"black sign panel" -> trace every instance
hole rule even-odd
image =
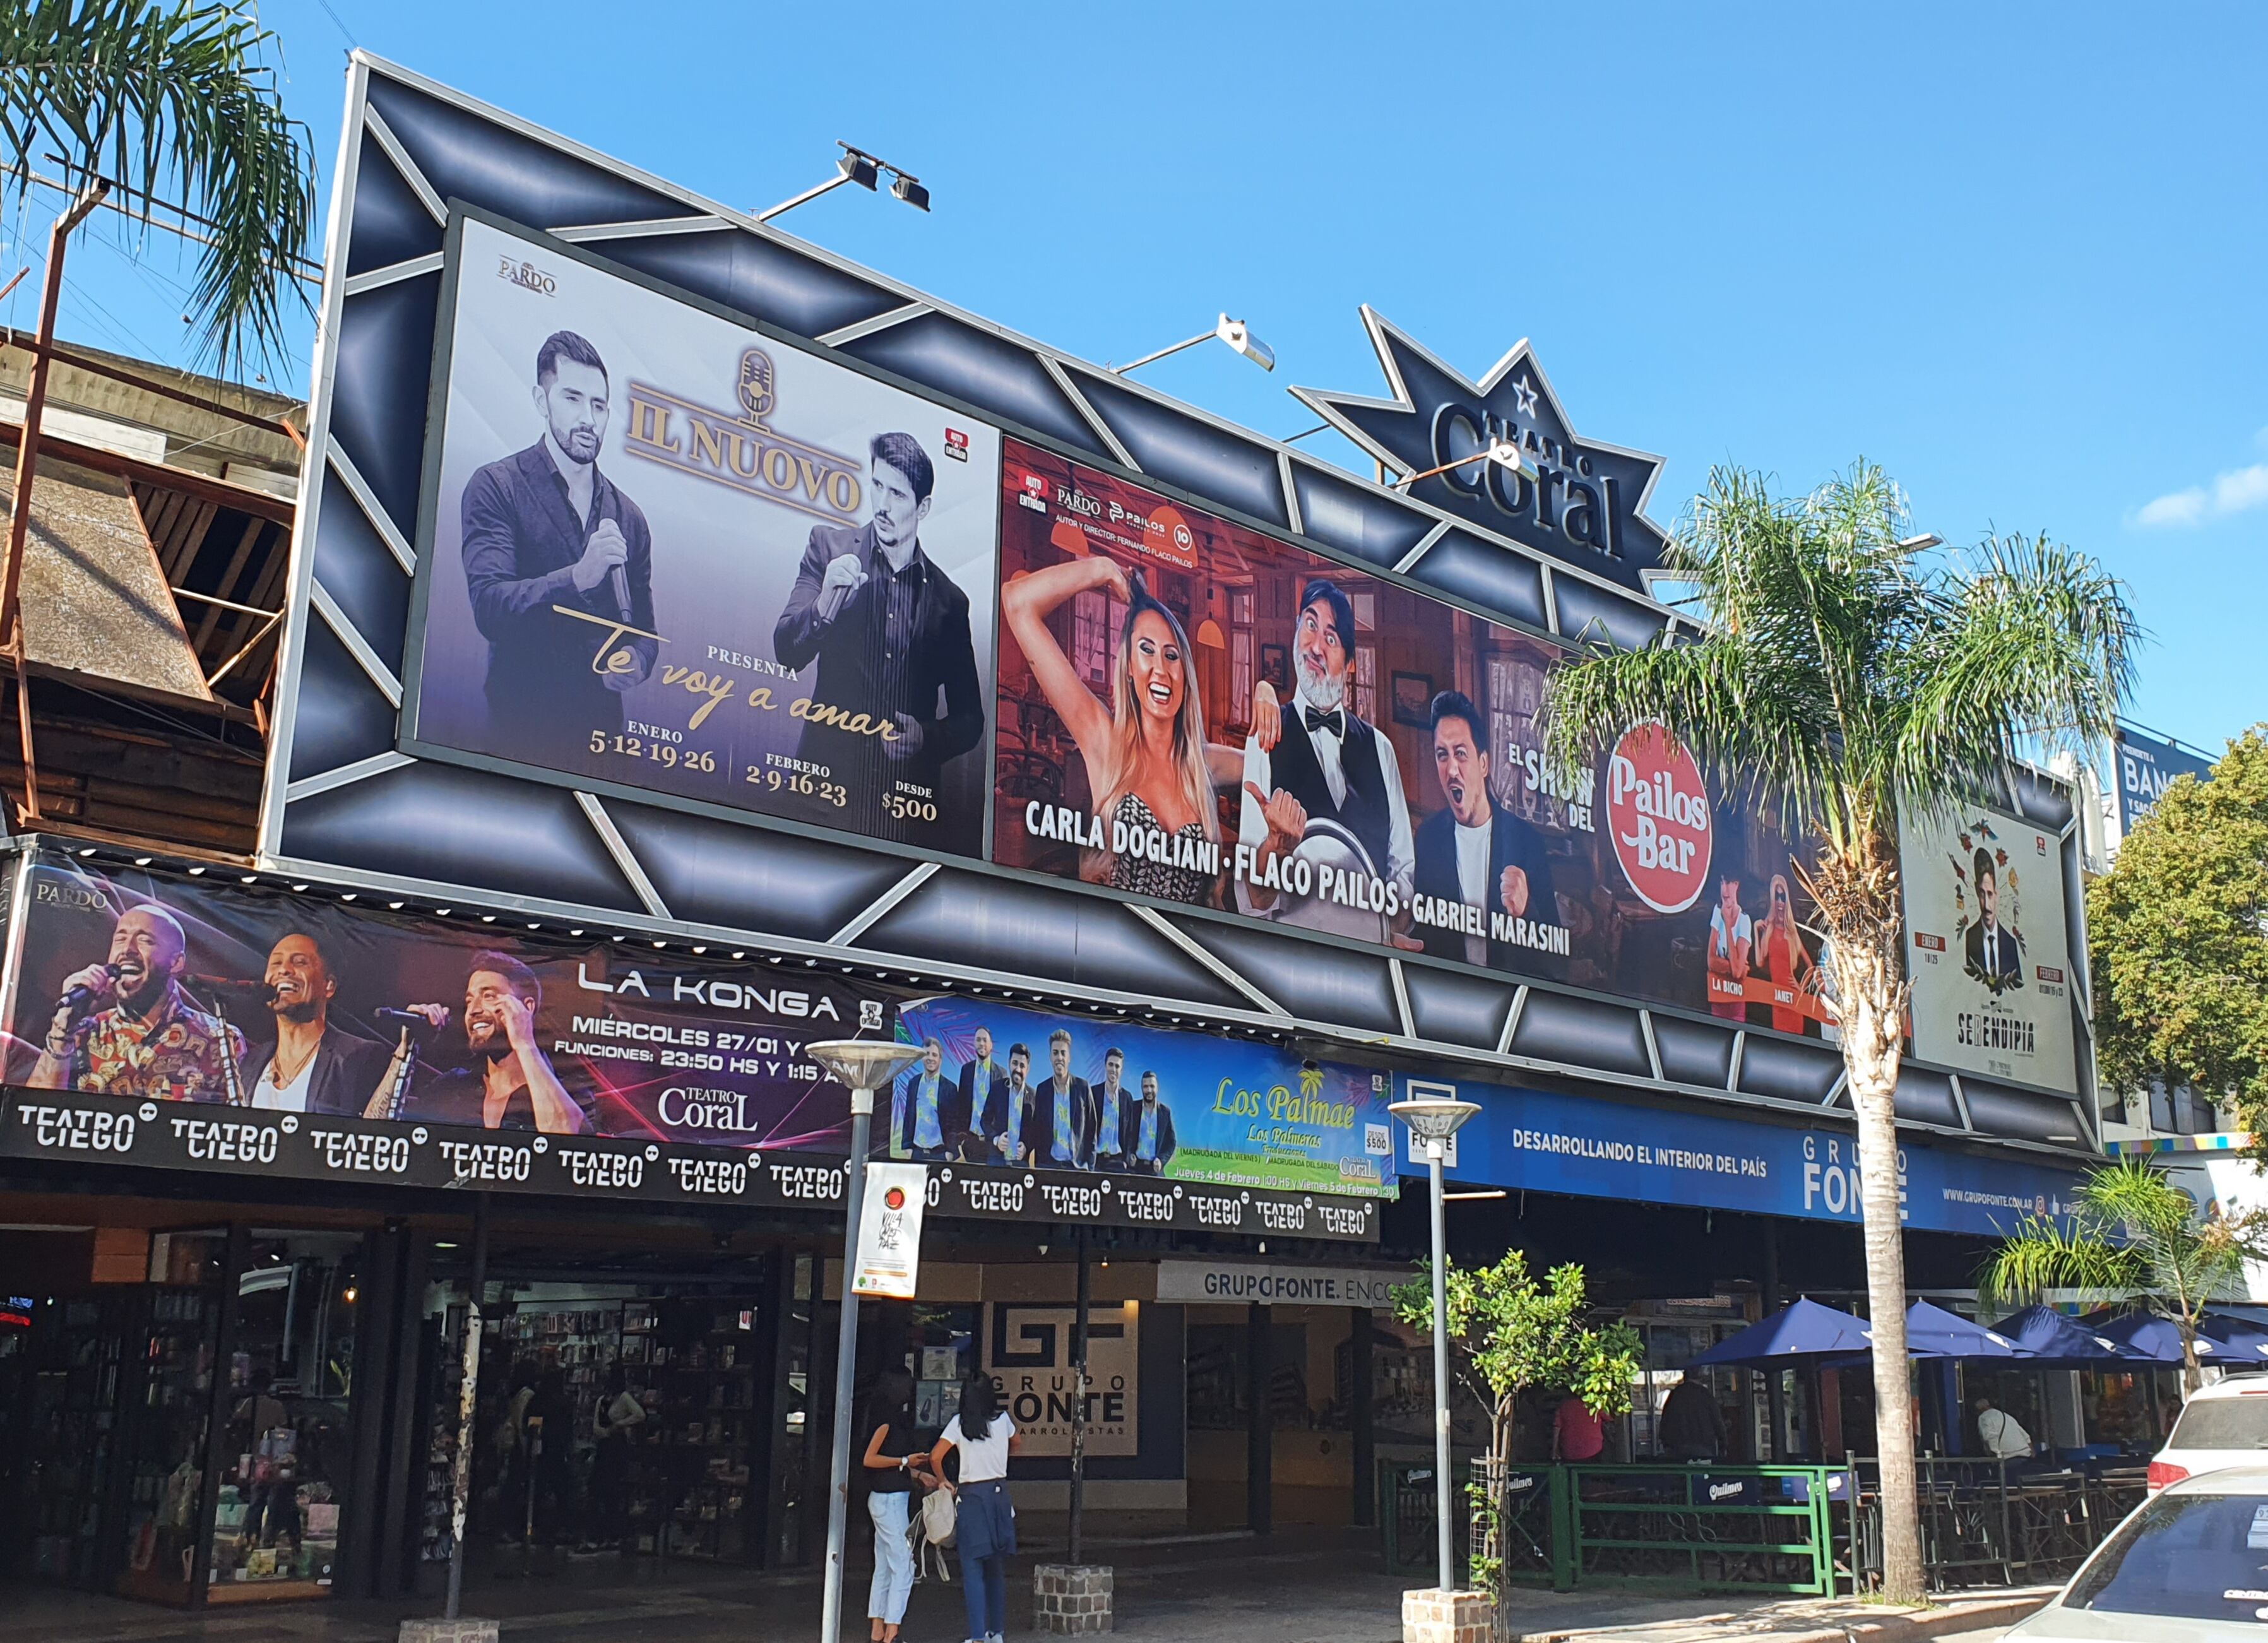
[[[843,1204],[848,1166],[838,1157],[470,1128],[136,1100],[67,1092],[11,1090],[0,1109],[0,1157],[188,1170],[224,1176],[521,1193],[572,1198],[835,1212]],[[935,1213],[969,1219],[1128,1227],[1375,1242],[1379,1231],[1377,1202],[1074,1172],[962,1169],[933,1168],[929,1195]]]

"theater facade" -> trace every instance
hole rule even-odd
[[[1580,1259],[1676,1365],[1784,1293],[1859,1286],[1856,1168],[1829,951],[1803,895],[1808,844],[1765,800],[1719,790],[1661,725],[1636,723],[1587,770],[1550,768],[1538,728],[1551,671],[1584,644],[1652,644],[1690,623],[1653,596],[1665,536],[1646,512],[1661,459],[1582,436],[1525,343],[1476,381],[1366,310],[1390,394],[1297,392],[1375,460],[1373,478],[1237,427],[362,53],[352,60],[255,847],[239,854],[97,829],[23,829],[8,854],[0,1372],[18,1414],[3,1555],[18,1573],[186,1605],[429,1588],[447,1560],[460,1345],[476,1246],[490,1324],[477,1381],[484,1438],[522,1390],[546,1411],[547,1450],[482,1449],[468,1545],[480,1567],[528,1550],[788,1568],[814,1560],[823,1516],[850,1100],[808,1053],[820,1039],[895,1036],[921,1054],[877,1103],[875,1155],[924,1167],[929,1211],[918,1300],[883,1305],[858,1339],[859,1377],[907,1368],[933,1426],[965,1374],[992,1373],[1032,1441],[1019,1502],[1042,1525],[1065,1504],[1071,1311],[1083,1273],[1092,1302],[1086,1508],[1127,1534],[1375,1522],[1381,1462],[1430,1452],[1430,1362],[1392,1308],[1425,1234],[1421,1164],[1386,1109],[1416,1083],[1481,1102],[1452,1164],[1458,1254]],[[1898,1096],[1915,1270],[1955,1280],[2014,1214],[2058,1209],[2097,1142],[2071,796],[2023,772],[1994,810],[1935,822],[1905,841],[1915,1041]],[[1738,1383],[1752,1455],[1824,1440]],[[649,1412],[628,1453],[600,1454],[594,1413],[624,1389]]]

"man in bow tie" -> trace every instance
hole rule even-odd
[[[1412,830],[1400,771],[1389,740],[1353,712],[1350,700],[1356,665],[1356,626],[1351,600],[1330,580],[1316,577],[1302,587],[1295,637],[1296,695],[1272,748],[1256,737],[1247,742],[1239,842],[1253,848],[1258,866],[1236,886],[1240,908],[1256,916],[1301,923],[1301,908],[1263,882],[1267,868],[1297,849],[1312,819],[1329,819],[1344,827],[1364,848],[1373,873],[1395,887],[1403,905],[1410,900],[1414,872]]]

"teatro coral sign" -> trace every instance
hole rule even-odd
[[[1660,569],[1668,538],[1643,512],[1664,463],[1660,457],[1579,437],[1526,339],[1518,343],[1476,384],[1366,305],[1361,312],[1395,397],[1385,400],[1295,387],[1293,394],[1387,468],[1416,479],[1406,493],[1480,527],[1633,588],[1643,589],[1645,573]],[[1521,468],[1475,459],[1506,440],[1519,446]]]

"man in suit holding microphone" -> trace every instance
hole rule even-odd
[[[534,445],[476,470],[463,491],[461,556],[475,623],[490,644],[485,692],[495,751],[581,769],[592,763],[592,734],[617,735],[623,726],[622,695],[650,674],[659,649],[652,597],[652,542],[645,515],[597,466],[609,416],[609,374],[595,347],[578,334],[563,330],[550,335],[538,350],[533,401],[545,430]]]
[[[1491,763],[1483,718],[1470,697],[1453,689],[1437,694],[1432,704],[1433,763],[1446,807],[1422,822],[1415,836],[1415,893],[1550,925],[1559,921],[1543,840],[1526,822],[1494,807],[1489,784]],[[1421,928],[1427,952],[1481,965],[1550,975],[1559,973],[1552,957],[1485,936],[1427,925]]]

